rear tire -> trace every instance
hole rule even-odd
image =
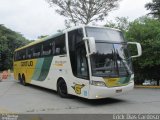
[[[22,80],[20,81],[22,81],[22,85],[27,86],[27,82],[26,84],[24,73],[22,76]]]
[[[18,80],[20,83],[21,85],[22,83],[22,79],[20,73],[18,75]]]
[[[60,96],[60,97],[64,98],[68,98],[69,97],[67,89],[67,86],[64,80],[62,80],[62,79],[58,81],[57,86],[57,91]]]

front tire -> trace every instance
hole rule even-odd
[[[57,91],[60,96],[60,97],[64,98],[68,98],[69,97],[67,89],[67,86],[64,80],[59,80],[57,84]]]

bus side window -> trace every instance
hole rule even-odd
[[[41,56],[41,46],[43,45],[39,44],[34,47],[33,57],[37,58]]]
[[[52,54],[55,55],[56,54],[55,45],[55,41],[53,41],[52,46]]]
[[[21,50],[17,52],[17,60],[25,60],[26,58],[26,49],[22,50]]]
[[[28,48],[27,51],[27,58],[30,59],[32,58],[33,54],[33,48]]]
[[[19,51],[18,54],[18,60],[19,60],[23,59],[21,57],[21,51]]]
[[[58,55],[66,54],[65,40],[65,35],[62,35],[58,37],[55,39],[55,50],[57,51],[55,51],[57,56]]]
[[[18,62],[19,58],[19,52],[20,51],[16,52],[16,59]]]
[[[86,51],[85,44],[83,40],[84,35],[83,34],[83,30],[81,29],[77,29],[79,30],[70,31],[68,34],[68,42],[70,55],[70,59],[71,63],[72,71],[74,75],[75,76],[79,78],[82,78],[89,79],[89,73],[88,64],[86,56]]]
[[[56,52],[55,53],[59,55],[60,53],[60,48],[56,48]]]
[[[18,59],[17,52],[15,52],[14,55],[14,61],[17,61]]]
[[[52,47],[52,42],[51,41],[43,43],[43,48],[42,55],[45,56],[51,55]]]
[[[25,60],[26,58],[26,49],[22,51],[22,59]]]

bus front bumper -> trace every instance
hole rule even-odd
[[[125,93],[129,91],[133,90],[134,86],[134,81],[131,81],[128,85],[124,86],[116,87],[109,88],[107,87],[95,86],[91,85],[90,88],[89,98],[87,99],[99,99],[111,97]]]

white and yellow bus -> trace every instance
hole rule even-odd
[[[68,97],[69,95],[73,95],[89,99],[97,99],[109,97],[123,93],[132,90],[134,86],[134,75],[132,67],[131,60],[134,57],[138,57],[142,54],[141,45],[135,42],[126,42],[121,31],[114,29],[110,28],[87,26],[81,26],[79,27],[75,27],[56,34],[52,36],[34,42],[22,47],[15,50],[14,55],[14,76],[15,80],[19,80],[21,84],[25,85],[27,84],[31,84],[43,87],[54,90],[56,90],[61,97]],[[138,54],[134,56],[130,56],[128,48],[128,44],[135,44],[137,47]]]

